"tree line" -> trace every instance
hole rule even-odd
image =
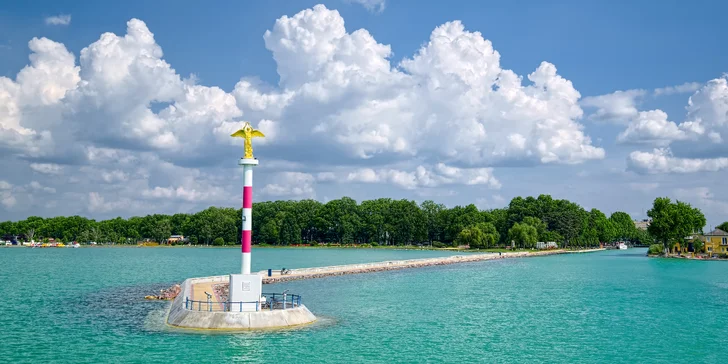
[[[358,202],[347,197],[323,203],[313,200],[258,202],[254,204],[252,237],[255,244],[283,245],[333,243],[348,244],[395,245],[426,244],[437,247],[467,245],[473,248],[490,248],[510,246],[533,249],[538,241],[558,243],[560,247],[587,247],[598,246],[600,242],[627,241],[645,244],[655,242],[648,232],[636,229],[632,219],[626,212],[615,212],[608,217],[597,209],[586,210],[577,204],[566,200],[553,199],[549,194],[536,197],[515,197],[506,208],[481,210],[473,204],[449,208],[430,200],[418,204],[414,201],[385,198]],[[45,218],[33,216],[18,222],[5,221],[0,223],[0,235],[25,235],[28,241],[52,238],[62,241],[71,241],[127,244],[145,240],[164,242],[172,235],[184,235],[191,244],[239,244],[242,224],[241,209],[211,207],[193,214],[178,213],[171,215],[156,214],[125,219],[120,217],[99,221],[78,216]]]

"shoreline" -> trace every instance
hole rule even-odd
[[[702,261],[728,261],[728,258],[722,258],[702,257],[693,257],[682,255],[681,256],[675,255],[670,255],[666,256],[662,255],[647,254],[646,256],[649,258],[675,259],[685,260]]]
[[[486,254],[501,253],[505,254],[522,253],[529,253],[533,254],[550,252],[575,253],[588,252],[608,249],[602,248],[593,248],[573,250],[569,249],[540,250],[530,249],[513,249],[515,250],[501,248],[481,249],[466,249],[450,247],[445,248],[421,247],[409,245],[399,246],[311,246],[287,246],[265,245],[253,245],[254,249],[264,248],[265,249],[344,249],[367,250],[403,250],[457,252],[475,254]],[[166,248],[189,248],[222,249],[240,249],[240,245],[227,245],[223,246],[203,245],[150,245],[116,244],[100,245],[82,245],[78,248]],[[10,245],[0,245],[0,248],[34,248],[30,246]],[[41,249],[58,249],[69,248],[69,246],[59,247],[48,246],[50,247],[35,247]]]

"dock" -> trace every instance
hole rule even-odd
[[[281,269],[273,270],[270,277],[267,270],[259,272],[263,277],[263,284],[272,284],[298,280],[320,278],[345,275],[366,273],[444,265],[502,259],[534,257],[560,254],[583,253],[602,251],[606,249],[592,249],[572,251],[559,249],[560,250],[550,250],[527,252],[516,252],[472,254],[443,257],[401,260],[321,267],[289,269],[285,274],[281,274]]]

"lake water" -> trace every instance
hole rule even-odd
[[[719,363],[728,361],[728,262],[707,262],[645,258],[643,249],[491,261],[291,282],[267,286],[266,291],[289,291],[302,294],[304,303],[321,319],[314,325],[293,330],[230,334],[202,334],[177,331],[164,326],[165,303],[141,299],[187,277],[223,274],[240,270],[240,252],[236,249],[172,248],[106,248],[52,249],[0,248],[0,341],[0,362],[113,362],[134,363],[170,361],[194,363],[215,362],[353,363],[376,362],[528,362]],[[448,252],[334,249],[257,249],[253,249],[253,269],[305,267],[448,255]]]

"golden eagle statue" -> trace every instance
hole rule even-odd
[[[251,141],[253,137],[266,137],[261,131],[255,129],[251,126],[249,122],[245,122],[242,128],[231,135],[233,137],[238,137],[243,138],[245,142],[244,147],[244,159],[253,159],[253,151]]]

